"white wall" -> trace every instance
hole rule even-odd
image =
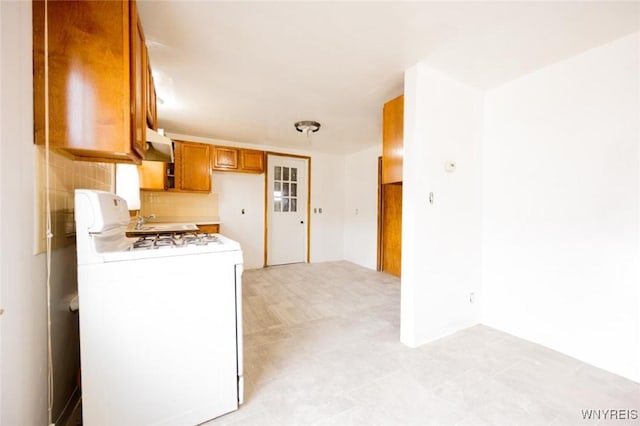
[[[241,243],[243,251],[245,269],[260,268],[264,266],[264,174],[254,175],[256,174],[214,172],[212,177],[213,181],[213,191],[218,194],[218,211],[222,222],[221,227],[221,233]]]
[[[486,93],[483,170],[484,211],[483,236],[484,323],[541,344],[640,382],[640,276],[639,272],[640,170],[639,150],[640,94],[640,37],[637,33],[543,69]]]
[[[5,311],[1,317],[0,382],[0,425],[43,425],[47,423],[47,381],[45,256],[33,256],[35,220],[34,177],[35,150],[33,144],[31,36],[31,2],[4,2],[0,3],[1,31],[0,37],[1,49],[1,111],[0,202],[0,278],[2,307]]]
[[[378,158],[381,154],[381,144],[365,150],[349,155],[345,159],[345,171],[344,250],[344,259],[371,269],[376,269],[377,263],[378,178]]]
[[[405,105],[404,136],[402,279],[401,308],[401,341],[410,346],[416,346],[454,332],[477,322],[479,318],[478,300],[472,305],[469,301],[471,291],[479,297],[481,264],[480,173],[480,147],[482,132],[482,93],[458,82],[422,64],[418,64],[405,73]],[[453,173],[445,173],[445,163],[448,159],[456,162],[457,170]],[[428,203],[430,192],[434,192],[434,205]]]
[[[311,262],[318,262],[344,260],[344,198],[345,176],[344,172],[345,162],[343,156],[315,153],[312,157],[311,174],[312,178],[311,197]],[[322,213],[313,214],[313,208],[322,208]]]
[[[1,242],[4,241],[4,236],[3,227],[0,225],[0,310],[4,307],[2,296],[3,288],[3,269],[2,254],[3,246]],[[3,169],[4,169],[2,160],[3,156],[3,146],[4,136],[1,130],[0,130],[0,178],[4,178]],[[2,63],[5,57],[0,50],[0,89],[4,89],[4,81],[2,77],[4,73]],[[3,22],[2,18],[3,14],[1,4],[0,6],[0,49],[3,47],[1,42],[3,34],[2,31]],[[3,223],[3,198],[0,193],[0,223]],[[0,101],[0,129],[3,129],[2,125],[4,117],[2,113],[4,103]],[[2,419],[2,398],[3,394],[1,384],[0,386],[0,422]],[[0,322],[0,358],[2,355],[2,327]],[[0,384],[2,383],[3,371],[2,365],[0,365]],[[0,311],[0,315],[2,315],[2,311]]]

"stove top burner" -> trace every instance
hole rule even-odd
[[[172,233],[168,234],[156,234],[143,236],[133,243],[132,250],[149,249],[177,248],[191,246],[204,246],[210,244],[222,244],[222,242],[217,235],[205,233]]]

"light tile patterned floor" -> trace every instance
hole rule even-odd
[[[239,410],[212,421],[208,425],[463,425],[506,425],[639,425],[640,420],[583,420],[582,409],[619,409],[640,411],[640,385],[583,363],[554,351],[484,326],[476,326],[413,350],[399,343],[400,286],[397,278],[365,269],[346,261],[315,264],[301,264],[246,271],[244,275],[244,302],[246,402]]]

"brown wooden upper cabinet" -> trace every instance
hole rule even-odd
[[[240,171],[244,172],[253,173],[263,173],[265,169],[265,155],[264,151],[244,149],[240,149]]]
[[[50,146],[78,158],[106,161],[139,162],[144,153],[146,144],[147,55],[142,30],[134,1],[48,1],[48,48],[49,132]],[[33,50],[35,143],[45,144],[45,130],[44,1],[36,0],[33,4]]]
[[[168,175],[168,168],[166,163],[155,161],[142,161],[142,165],[138,165],[139,183],[140,189],[149,190],[161,191],[169,188]]]
[[[404,96],[402,95],[384,104],[383,113],[383,144],[382,167],[382,184],[402,182],[403,166],[403,129],[404,107]]]
[[[180,191],[197,192],[205,192],[207,193],[211,191],[210,158],[211,145],[184,141],[174,141],[175,145],[175,189]]]
[[[140,179],[140,189],[159,191],[165,190],[181,192],[200,192],[207,193],[211,191],[210,159],[213,145],[185,141],[174,141],[175,163],[165,163],[153,161],[144,161],[137,167]]]
[[[230,147],[213,146],[211,162],[211,166],[213,170],[225,170],[238,171],[239,166],[238,155],[238,149]]]
[[[248,173],[264,173],[264,163],[265,155],[264,151],[222,146],[212,146],[211,168],[215,171],[230,171]]]

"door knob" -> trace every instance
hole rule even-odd
[[[304,224],[304,221],[300,221],[300,224]]]

